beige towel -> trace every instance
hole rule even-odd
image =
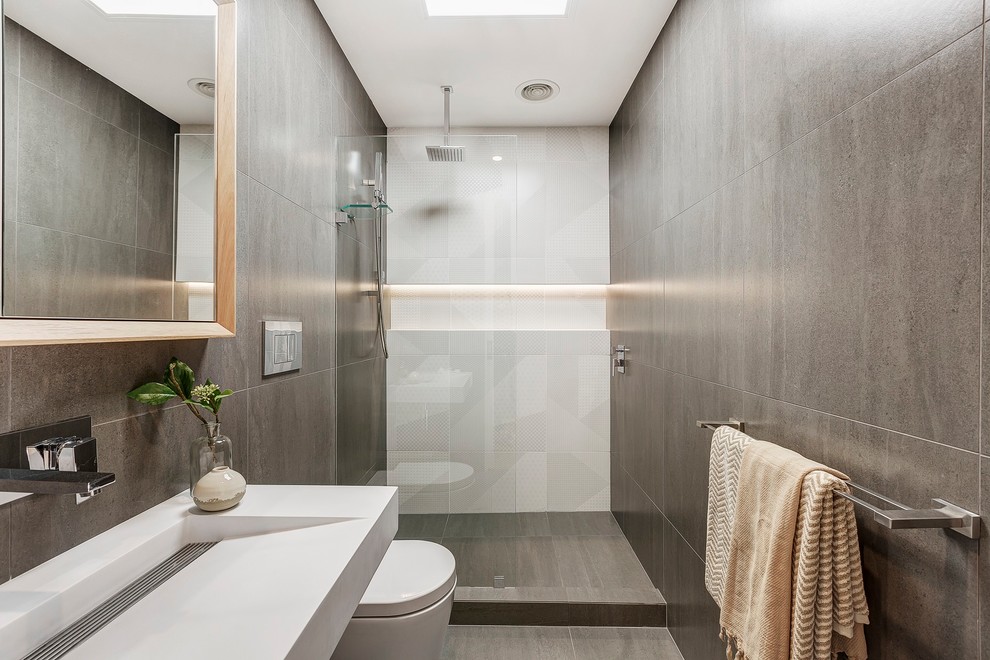
[[[745,447],[739,472],[739,485],[724,577],[720,624],[729,644],[735,646],[738,660],[807,660],[831,657],[833,650],[861,651],[863,617],[855,594],[862,594],[861,570],[852,571],[850,564],[859,565],[858,545],[850,548],[850,508],[824,504],[835,488],[844,488],[845,475],[773,444],[751,440]],[[848,643],[833,640],[832,629],[855,637]],[[833,514],[838,510],[842,515],[838,535]],[[792,649],[792,630],[796,648]],[[854,539],[855,521],[851,519]]]

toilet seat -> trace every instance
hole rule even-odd
[[[354,614],[354,618],[395,617],[407,615],[428,608],[444,599],[456,585],[455,560],[449,550],[436,543],[413,540],[392,542]]]

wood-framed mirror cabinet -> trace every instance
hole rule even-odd
[[[146,0],[128,5],[124,0],[4,0],[4,116],[3,221],[0,236],[0,271],[3,275],[0,346],[10,346],[234,337],[236,316],[236,0]],[[201,62],[190,62],[193,49],[180,41],[195,32],[214,49],[213,81]],[[180,138],[201,131],[198,150],[205,154],[197,166],[180,163]],[[191,210],[180,186],[184,185],[205,201]],[[197,229],[182,219],[182,209],[200,223]],[[190,291],[194,285],[205,290],[194,305]],[[162,265],[150,280],[148,264],[156,261]],[[191,255],[183,255],[182,246],[194,246]],[[212,106],[206,106],[203,96],[213,96]],[[201,274],[181,275],[182,269],[197,271]],[[203,23],[216,4],[211,23]],[[92,289],[93,302],[83,302]],[[104,21],[81,26],[83,20]],[[112,54],[99,51],[119,46]],[[63,26],[43,23],[62,20]]]

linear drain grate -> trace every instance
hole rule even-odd
[[[186,545],[161,563],[57,634],[25,657],[24,660],[54,660],[61,657],[104,627],[130,607],[182,570],[214,546],[217,542],[206,542]]]

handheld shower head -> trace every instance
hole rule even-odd
[[[452,87],[446,85],[441,88],[444,95],[444,144],[441,146],[427,146],[426,151],[430,162],[463,162],[465,150],[463,146],[452,146],[449,144],[450,138],[450,96],[452,92]]]

